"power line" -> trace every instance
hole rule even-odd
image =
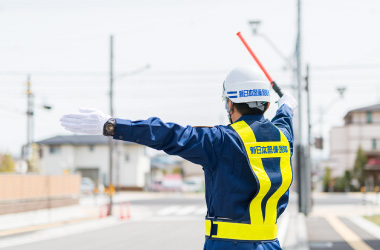
[[[23,77],[29,73],[33,73],[34,76],[81,76],[86,77],[90,76],[99,77],[108,77],[109,72],[101,71],[62,71],[59,70],[55,71],[15,71],[9,70],[11,71],[0,71],[0,76],[18,76]],[[200,69],[178,70],[169,69],[167,70],[151,70],[142,76],[153,76],[164,75],[162,76],[171,75],[173,76],[178,75],[206,75],[221,74],[226,75],[231,69],[210,69],[206,70]],[[115,73],[115,77],[122,75],[126,75],[136,72],[134,71],[130,72],[123,72]],[[284,72],[283,68],[271,68],[271,71],[278,72]],[[139,74],[138,77],[142,77]]]
[[[374,63],[376,64],[350,64],[332,65],[327,65],[313,66],[310,68],[314,71],[315,70],[348,70],[346,69],[354,70],[373,69],[380,69],[380,64],[378,63]]]

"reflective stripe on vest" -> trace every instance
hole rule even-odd
[[[231,125],[231,126],[238,134],[244,145],[251,169],[259,182],[257,194],[250,203],[248,211],[250,218],[250,222],[245,223],[236,221],[228,221],[220,219],[210,219],[206,218],[205,225],[205,234],[211,238],[250,241],[274,240],[277,236],[277,205],[279,200],[286,192],[290,186],[292,179],[292,171],[290,161],[291,154],[288,140],[280,130],[281,140],[272,142],[257,142],[253,131],[249,125],[244,121],[240,121]],[[261,204],[264,198],[269,191],[271,186],[271,181],[264,168],[262,158],[280,158],[280,169],[282,177],[282,181],[281,185],[272,195],[267,201],[265,208],[265,218],[263,218],[263,213]]]

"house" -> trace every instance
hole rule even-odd
[[[80,173],[83,177],[87,177],[91,179],[97,184],[109,185],[109,155],[108,138],[104,136],[92,135],[70,135],[68,136],[57,136],[36,142],[41,146],[41,161],[42,173],[52,175],[57,175],[65,173]],[[144,188],[149,178],[150,164],[150,159],[146,154],[145,146],[129,142],[116,141],[113,174],[114,176],[113,180],[115,186],[124,189],[140,189]]]
[[[202,166],[193,163],[182,158],[178,156],[172,156],[164,154],[160,154],[153,157],[152,156],[151,165],[152,172],[150,189],[155,191],[166,190],[177,190],[181,189],[183,191],[196,192],[204,190],[204,174]]]
[[[380,185],[380,159],[369,159],[366,165],[365,166],[366,178],[368,189],[369,190],[374,190],[374,187],[379,187]]]
[[[327,163],[332,170],[332,176],[334,177],[343,176],[345,170],[349,170],[353,169],[354,164],[359,146],[361,146],[367,157],[368,161],[366,168],[367,170],[367,181],[371,181],[376,185],[380,185],[380,170],[379,162],[380,156],[380,104],[370,106],[352,110],[347,113],[344,118],[344,126],[332,128],[330,132],[330,155],[329,160]]]

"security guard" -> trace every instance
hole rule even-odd
[[[158,118],[136,121],[110,118],[98,110],[86,109],[81,109],[80,113],[64,115],[61,119],[61,123],[68,131],[91,134],[103,134],[107,136],[111,136],[115,139],[135,142],[158,150],[162,150],[171,155],[178,155],[185,159],[202,166],[205,174],[207,213],[205,221],[205,234],[206,238],[204,249],[210,250],[249,249],[282,249],[277,239],[277,219],[284,211],[288,203],[289,193],[289,187],[292,181],[291,157],[293,150],[293,133],[292,122],[293,110],[297,107],[297,102],[292,96],[285,94],[279,101],[279,108],[272,121],[265,119],[263,115],[270,105],[270,87],[263,73],[253,66],[244,66],[233,69],[225,79],[223,94],[227,111],[232,124],[225,126],[217,126],[209,128],[188,126],[184,127],[173,123],[165,123]]]

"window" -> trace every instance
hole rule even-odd
[[[348,123],[346,124],[351,124],[353,122],[353,118],[351,114],[349,117],[348,115],[346,122]]]
[[[372,150],[376,150],[377,148],[377,140],[376,139],[372,139]]]
[[[60,153],[60,147],[58,146],[50,146],[49,149],[49,153],[52,154],[56,154]]]
[[[368,111],[367,111],[366,115],[367,121],[367,123],[372,123],[372,112]]]

